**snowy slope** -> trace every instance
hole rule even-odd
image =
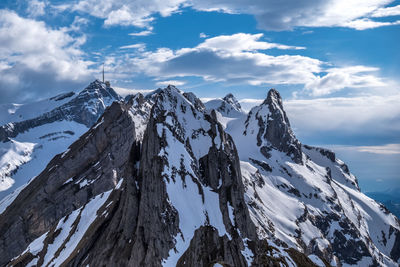
[[[266,100],[260,105],[253,108],[246,117],[240,117],[227,123],[227,132],[231,134],[236,144],[241,162],[242,178],[245,185],[247,202],[253,221],[257,224],[259,236],[274,240],[278,244],[284,243],[308,253],[313,253],[324,258],[333,265],[340,264],[344,266],[373,264],[377,262],[385,266],[396,266],[395,261],[399,260],[397,245],[400,239],[399,228],[399,221],[382,206],[360,192],[356,178],[349,172],[348,167],[329,150],[300,145],[293,133],[283,109],[279,93],[271,89]],[[222,122],[227,120],[223,117]]]
[[[58,107],[68,102],[76,95],[73,91],[69,93],[64,93],[51,98],[30,103],[22,104],[0,104],[0,126],[10,122],[17,122],[26,120],[31,119],[37,117]]]
[[[70,121],[63,120],[47,124],[33,128],[26,132],[20,134],[8,142],[0,143],[0,213],[4,210],[2,199],[19,187],[22,186],[41,172],[55,155],[61,153],[67,149],[69,145],[89,129],[85,125]],[[18,144],[19,154],[14,153],[14,145]],[[10,160],[10,153],[14,154],[12,160]],[[22,146],[24,149],[20,150]]]
[[[110,190],[94,197],[84,206],[73,211],[59,220],[55,228],[45,233],[30,243],[26,250],[16,257],[16,259],[31,253],[34,258],[25,265],[28,266],[37,266],[40,253],[43,261],[39,262],[41,266],[60,266],[77,248],[81,239],[96,219],[98,217],[103,217],[107,216],[107,206],[104,205],[112,191]]]
[[[69,93],[59,95],[49,99],[29,104],[19,105],[13,114],[1,118],[9,120],[6,125],[0,127],[0,136],[2,136],[2,142],[0,142],[0,214],[5,208],[9,200],[14,198],[17,194],[13,196],[7,196],[19,187],[23,186],[41,172],[55,155],[65,151],[71,143],[81,136],[97,119],[112,102],[121,99],[111,88],[107,88],[106,85],[98,81],[95,81],[78,94]]]

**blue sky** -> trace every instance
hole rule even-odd
[[[349,163],[351,169],[362,180],[361,185],[368,190],[376,188],[399,186],[400,138],[400,54],[398,48],[400,41],[400,1],[382,0],[283,0],[279,1],[209,0],[134,1],[118,0],[80,0],[72,1],[20,0],[1,0],[0,8],[0,103],[23,102],[52,96],[63,91],[79,90],[95,78],[100,78],[101,66],[105,61],[106,78],[123,94],[133,90],[150,90],[172,83],[187,91],[192,91],[202,98],[222,97],[231,91],[247,109],[261,101],[270,87],[278,89],[284,98],[287,112],[297,135],[302,142],[314,145],[335,145],[335,151]],[[377,172],[386,174],[378,178]]]

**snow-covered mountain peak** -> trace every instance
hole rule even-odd
[[[114,89],[109,86],[107,86],[107,84],[102,82],[98,80],[94,80],[96,81],[91,82],[86,88],[81,91],[78,95],[79,98],[103,98],[118,99],[122,98],[114,91]]]
[[[183,91],[182,91],[175,86],[173,85],[169,85],[163,89],[159,90],[162,91],[166,91],[175,92],[181,94],[183,94]]]
[[[238,101],[233,95],[234,94],[228,93],[224,98],[214,99],[207,102],[205,104],[206,109],[210,112],[213,110],[218,111],[217,116],[220,123],[226,128],[227,124],[233,119],[236,119],[244,116],[245,114],[241,108],[241,107]]]
[[[287,116],[284,110],[281,97],[278,91],[271,89],[268,93],[267,97],[262,104],[251,109],[245,122],[245,126],[244,135],[256,138],[256,143],[260,148],[261,153],[267,158],[271,157],[269,151],[272,149],[276,149],[287,154],[289,156],[297,163],[302,163],[302,158],[301,145],[295,136],[292,130]]]
[[[106,85],[107,84],[99,81],[100,80],[95,80],[79,93],[77,97],[72,100],[72,101],[68,103],[74,106],[79,106],[83,105],[89,112],[95,114],[99,108],[103,110],[102,111],[114,101],[118,101],[122,99],[112,88]],[[89,127],[93,124],[89,124],[88,127]]]
[[[78,243],[88,229],[94,221],[104,220],[112,210],[111,200],[106,207],[105,202],[114,195],[121,193],[120,188],[124,179],[129,173],[126,167],[133,165],[129,156],[135,144],[133,123],[128,113],[128,107],[122,103],[114,102],[105,112],[95,125],[68,148],[65,152],[54,157],[43,171],[25,187],[0,217],[0,224],[13,225],[15,227],[0,227],[0,238],[9,240],[0,243],[0,265],[4,266],[11,259],[18,261],[10,264],[10,266],[59,266],[73,253],[85,252],[82,248],[83,243]],[[20,222],[15,225],[12,213],[21,217]],[[14,232],[19,226],[27,230]],[[25,251],[26,245],[33,241],[36,241]],[[50,228],[46,229],[48,225],[54,225]]]
[[[202,113],[205,109],[204,105],[199,98],[198,98],[192,93],[185,93],[174,86],[170,84],[169,86],[159,91],[154,95],[155,109],[153,113],[154,116],[157,116],[159,112],[163,111],[169,111],[175,116],[185,115],[188,108],[192,110],[193,115],[195,120],[198,119],[199,113]]]
[[[282,108],[282,98],[280,94],[276,89],[272,88],[268,91],[267,96],[267,97],[264,101],[264,103],[269,104],[273,102],[277,104]]]
[[[223,99],[225,102],[233,106],[236,110],[241,111],[241,106],[239,102],[234,96],[232,93],[228,93]]]

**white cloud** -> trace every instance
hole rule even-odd
[[[400,154],[400,144],[385,144],[387,145],[375,146],[360,146],[356,147],[357,150],[361,152],[364,152],[376,154],[389,154],[391,155],[396,154]]]
[[[167,1],[151,0],[137,0],[133,1],[119,0],[106,0],[102,1],[92,0],[80,0],[79,2],[69,5],[69,9],[88,13],[93,16],[104,19],[104,24],[107,26],[119,25],[128,26],[134,26],[142,28],[150,27],[150,22],[154,21],[154,15],[158,14],[164,17],[169,16],[174,12],[178,12],[185,0],[171,0]]]
[[[129,33],[130,36],[147,36],[152,34],[154,33],[150,30],[146,30],[142,31],[133,33]]]
[[[89,24],[89,20],[85,18],[77,16],[75,16],[73,21],[69,27],[62,28],[63,32],[64,31],[70,32],[68,31],[75,32],[81,32],[83,26],[85,26]]]
[[[207,38],[208,36],[208,35],[202,32],[199,34],[200,39],[201,38]]]
[[[382,17],[395,16],[399,16],[400,14],[400,5],[395,6],[383,8],[380,8],[376,10],[372,13],[372,17]]]
[[[211,81],[241,81],[252,84],[257,85],[265,83],[304,83],[313,79],[313,72],[319,72],[321,61],[307,57],[299,56],[270,56],[256,51],[259,49],[269,49],[273,48],[290,49],[295,49],[299,47],[259,41],[263,34],[249,34],[239,33],[229,36],[219,36],[207,39],[196,47],[192,48],[183,48],[175,51],[167,48],[161,48],[155,51],[149,51],[131,59],[129,63],[135,65],[135,70],[140,70],[151,76],[170,77],[195,76],[202,77],[206,80]]]
[[[306,84],[306,89],[310,91],[312,95],[317,96],[327,95],[340,90],[344,88],[356,88],[379,87],[386,86],[386,84],[381,78],[376,76],[370,73],[376,72],[380,69],[371,67],[359,66],[351,66],[349,67],[335,68],[331,68],[327,70],[327,74],[323,76],[316,76],[314,80]]]
[[[170,85],[179,86],[185,85],[186,83],[185,81],[177,80],[165,80],[167,81],[162,81],[156,82],[157,87],[158,86],[162,86],[161,87]]]
[[[142,57],[132,58],[132,63],[140,70],[151,76],[157,76],[169,78],[174,77],[194,76],[201,77],[205,80],[215,82],[220,81],[234,83],[245,83],[253,85],[272,84],[304,84],[313,81],[315,78],[313,72],[321,72],[321,62],[316,59],[297,55],[293,56],[286,55],[278,56],[272,56],[257,52],[239,52],[241,48],[237,51],[232,47],[227,49],[217,50],[213,48],[204,47],[200,47],[186,48],[175,51],[165,48],[159,49],[154,52],[149,52],[143,53]]]
[[[243,110],[247,112],[251,110],[251,108],[255,107],[256,106],[261,104],[264,100],[265,99],[255,99],[245,98],[247,99],[243,99],[239,100],[239,102]]]
[[[45,13],[46,2],[35,0],[30,0],[28,3],[27,11],[30,17],[36,17],[43,16]]]
[[[363,19],[359,19],[347,22],[341,26],[345,26],[359,30],[371,29],[380,27],[385,26],[399,25],[400,24],[400,20],[399,20],[392,22],[380,22],[371,20],[368,18],[361,18]]]
[[[208,11],[219,10],[220,12],[235,13],[242,13],[254,15],[258,22],[259,27],[266,30],[287,30],[296,27],[348,27],[358,29],[367,29],[369,25],[371,27],[385,26],[390,24],[377,22],[373,23],[367,23],[363,20],[368,18],[376,11],[382,15],[389,12],[397,13],[397,10],[384,10],[386,6],[394,0],[301,0],[263,1],[252,2],[251,4],[245,0],[203,0],[201,1],[192,1],[194,9]],[[360,26],[361,22],[364,25]]]
[[[144,51],[144,50],[146,47],[147,46],[143,43],[139,43],[130,45],[122,46],[121,45],[120,49],[136,49],[140,51]]]
[[[286,84],[301,85],[305,88],[304,93],[315,96],[327,95],[345,88],[374,88],[388,86],[385,80],[376,75],[379,69],[365,66],[355,66],[333,67],[327,62],[323,62],[314,58],[298,55],[283,55],[273,56],[264,51],[272,48],[287,49],[298,49],[303,47],[266,42],[261,40],[263,34],[253,34],[240,33],[231,35],[224,35],[206,39],[195,47],[175,50],[167,48],[160,48],[155,51],[142,51],[133,55],[116,58],[114,71],[120,73],[130,70],[160,79],[171,79],[188,76],[200,77],[209,82],[226,82],[231,84],[270,85]]]
[[[73,4],[59,6],[60,10],[70,9],[88,13],[93,16],[104,19],[104,24],[108,26],[117,25],[131,25],[144,28],[149,27],[157,14],[165,17],[177,12],[182,12],[183,7],[191,6],[195,10],[213,12],[221,12],[233,14],[249,14],[254,16],[258,23],[258,27],[265,30],[289,30],[298,27],[346,27],[361,30],[384,26],[395,25],[389,22],[371,21],[371,17],[399,16],[399,7],[386,7],[394,0],[291,0],[269,1],[254,1],[250,3],[246,0],[172,0],[168,1],[148,0],[138,0],[134,1],[122,0],[107,0],[103,1],[91,0],[81,0]]]
[[[292,100],[284,101],[284,106],[292,124],[296,128],[296,132],[304,137],[312,136],[317,137],[330,136],[333,140],[332,135],[337,137],[344,136],[350,137],[352,136],[360,138],[365,135],[373,139],[377,136],[384,136],[392,138],[397,138],[400,131],[400,94],[393,95],[369,96],[330,98],[322,98],[306,100]]]
[[[400,155],[400,144],[396,143],[394,144],[373,145],[363,146],[341,145],[329,145],[330,148],[331,146],[334,150],[339,151],[349,151],[353,152],[374,154],[385,155],[392,155],[396,156]]]
[[[2,97],[2,101],[6,101],[10,98],[18,98],[20,102],[26,98],[35,97],[38,92],[49,93],[44,91],[52,87],[57,90],[81,83],[91,75],[88,67],[93,63],[83,60],[83,54],[79,47],[85,42],[85,36],[72,37],[68,33],[68,29],[52,29],[48,27],[42,22],[31,19],[22,18],[12,11],[4,10],[0,10],[0,62],[2,62],[2,67],[0,71],[0,89]]]
[[[205,48],[217,51],[241,52],[246,51],[264,50],[276,48],[279,49],[294,49],[296,50],[305,49],[304,47],[292,46],[285,45],[263,41],[258,41],[263,37],[263,33],[256,34],[239,33],[231,35],[223,35],[207,39],[196,48]]]

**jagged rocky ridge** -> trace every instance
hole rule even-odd
[[[308,254],[316,254],[331,264],[347,266],[353,265],[362,266],[376,265],[389,266],[397,266],[399,259],[400,224],[398,219],[381,205],[361,193],[356,179],[349,171],[347,165],[337,158],[333,152],[326,149],[302,145],[293,134],[287,117],[283,109],[281,97],[277,91],[272,89],[263,103],[252,109],[249,113],[229,122],[226,131],[231,134],[238,148],[241,163],[242,177],[245,187],[247,203],[252,217],[257,226],[259,236],[272,240],[284,247],[294,247]]]
[[[79,266],[89,264],[93,266],[105,265],[112,266],[212,266],[215,262],[227,266],[270,266],[281,263],[292,264],[297,260],[313,264],[304,254],[292,250],[282,253],[258,238],[255,226],[252,222],[244,198],[244,190],[241,178],[239,160],[233,140],[223,130],[222,126],[217,122],[215,112],[207,114],[204,105],[192,94],[183,93],[172,87],[168,87],[152,98],[154,102],[142,143],[136,137],[132,107],[122,103],[114,103],[91,129],[72,145],[68,151],[55,157],[43,172],[26,187],[0,217],[0,254],[4,255],[0,264],[21,265],[57,265]],[[296,255],[295,260],[288,255]]]
[[[399,258],[399,222],[376,203],[360,193],[355,177],[351,175],[346,165],[335,157],[334,153],[328,150],[301,145],[292,132],[278,92],[271,90],[263,104],[246,114],[236,104],[232,95],[210,105],[205,105],[191,93],[184,93],[171,86],[146,97],[139,94],[127,98],[127,103],[114,103],[89,131],[70,147],[66,152],[55,157],[41,174],[25,187],[0,217],[0,255],[7,255],[0,264],[23,265],[51,265],[130,266],[212,266],[217,263],[227,266],[280,266],[312,266],[314,262],[320,265],[394,265]],[[68,196],[65,202],[59,199],[64,195]],[[75,171],[68,167],[77,165]]]

